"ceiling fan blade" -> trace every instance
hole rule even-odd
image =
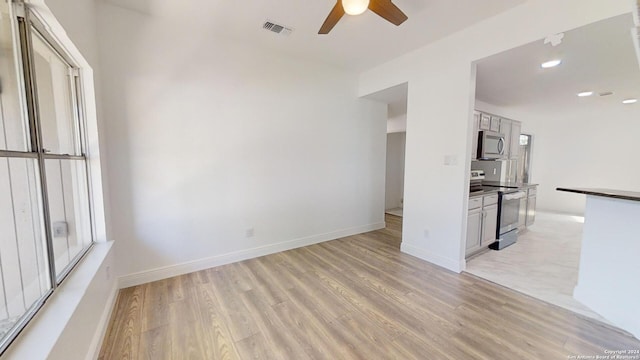
[[[401,24],[409,18],[395,5],[389,0],[370,0],[369,9],[383,18],[397,26]]]
[[[342,1],[338,0],[321,27],[318,34],[328,34],[342,17],[345,13],[342,5]]]

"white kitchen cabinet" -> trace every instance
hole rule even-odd
[[[491,116],[487,114],[482,113],[480,114],[480,118],[479,129],[482,130],[491,130]]]
[[[472,254],[481,248],[481,240],[482,218],[482,208],[477,208],[475,209],[470,209],[468,213],[467,231],[466,246],[466,255]]]
[[[477,159],[478,134],[481,117],[481,113],[477,111],[474,111],[473,125],[472,130],[472,135],[471,154],[471,158],[472,160]]]
[[[498,196],[496,193],[491,195],[480,196],[469,199],[469,204],[466,245],[466,249],[465,253],[467,257],[485,248],[496,240],[498,206],[497,208]]]
[[[529,189],[528,194],[527,202],[526,221],[526,226],[528,227],[534,224],[535,220],[536,212],[537,187],[533,187]]]
[[[498,207],[496,203],[495,205],[485,206],[482,211],[483,216],[482,225],[482,238],[481,245],[482,247],[487,246],[496,241],[497,223],[498,211]]]
[[[490,125],[490,130],[495,132],[499,132],[500,128],[500,126],[501,118],[497,116],[491,116]]]
[[[509,146],[509,159],[518,160],[520,151],[520,144],[521,122],[517,121],[512,121],[511,126]]]
[[[518,160],[519,156],[520,147],[519,143],[519,139],[521,130],[521,122],[513,120],[502,118],[500,122],[500,128],[499,132],[504,135],[505,147],[505,154],[507,159]]]
[[[504,152],[506,159],[517,160],[519,157],[520,146],[519,145],[519,138],[521,130],[521,122],[504,118],[497,116],[477,111],[474,112],[473,136],[471,154],[472,152],[472,159],[476,159],[477,157],[478,131],[483,130],[497,132],[504,135]]]

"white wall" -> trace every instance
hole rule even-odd
[[[404,190],[404,171],[405,153],[406,133],[401,132],[387,134],[386,176],[385,181],[385,209],[401,208]]]
[[[101,2],[99,13],[102,75],[109,144],[110,176],[113,216],[120,275],[134,275],[124,279],[126,285],[310,243],[383,226],[386,123],[386,104],[357,99],[357,76],[329,66],[294,59],[268,51],[218,39],[201,24],[183,18],[143,14]]]
[[[584,215],[585,197],[556,191],[557,187],[609,188],[633,191],[640,191],[640,167],[635,166],[637,141],[640,130],[640,106],[616,103],[609,106],[587,103],[581,104],[581,108],[570,111],[548,111],[544,108],[531,106],[501,107],[477,101],[477,109],[523,121],[522,133],[533,134],[531,174],[531,182],[540,184],[538,188],[537,205],[538,210]]]
[[[363,73],[360,79],[360,95],[367,95],[405,82],[409,82],[405,184],[405,199],[402,250],[455,271],[464,270],[464,240],[466,224],[470,155],[472,111],[475,97],[475,69],[473,61],[543,38],[547,35],[566,31],[599,20],[632,11],[632,2],[625,0],[603,1],[593,0],[586,1],[570,0],[560,2],[549,0],[531,1],[479,23],[432,44]]]

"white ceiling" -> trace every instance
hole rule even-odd
[[[254,44],[298,57],[317,60],[353,70],[363,70],[390,60],[524,2],[525,0],[395,0],[395,4],[407,14],[408,20],[400,26],[396,27],[370,11],[355,17],[345,15],[328,35],[317,35],[318,30],[336,1],[332,0],[250,0],[240,1],[218,0],[193,0],[187,1],[165,0],[101,0],[119,6],[128,8],[135,11],[173,18],[188,19],[187,23],[200,24],[199,29],[205,29],[213,36],[222,36],[238,41]],[[293,33],[287,37],[277,35],[261,28],[266,19],[294,29]]]
[[[410,18],[398,28],[369,11],[357,17],[344,16],[329,35],[318,35],[317,31],[336,0],[246,0],[241,5],[236,1],[210,0],[193,0],[186,2],[171,0],[99,0],[138,12],[166,18],[168,23],[208,32],[213,37],[224,37],[298,57],[319,61],[354,70],[363,70],[387,61],[432,42],[521,3],[526,0],[393,0]],[[549,107],[573,106],[585,101],[617,102],[627,97],[640,97],[640,72],[629,32],[634,20],[629,14],[567,32],[561,45],[556,47],[544,45],[542,40],[478,61],[477,99],[499,106],[516,106],[524,104],[542,104]],[[389,104],[389,116],[396,116],[406,112],[406,100],[407,88],[406,84],[369,97]],[[262,29],[262,24],[266,19],[295,29],[290,36],[281,36]],[[615,91],[611,97],[579,99],[574,94],[587,89],[598,91]],[[562,56],[563,64],[556,68],[543,71],[539,66],[541,62],[555,56]]]
[[[477,64],[477,79],[476,98],[487,103],[504,107],[532,106],[543,107],[553,111],[568,110],[588,104],[592,106],[608,105],[622,106],[621,101],[626,98],[640,98],[640,70],[630,31],[633,26],[633,17],[629,14],[605,20],[566,32],[562,43],[556,47],[546,44],[541,40],[480,60]],[[611,96],[578,98],[576,94],[581,91],[614,92]],[[553,58],[561,58],[563,62],[560,66],[549,69],[542,69],[539,64]]]

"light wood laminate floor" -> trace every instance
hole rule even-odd
[[[569,355],[603,355],[605,350],[640,349],[639,341],[621,332],[468,274],[455,274],[400,252],[401,218],[388,215],[386,229],[323,243],[121,290],[100,355],[100,359],[420,359],[567,359]]]

